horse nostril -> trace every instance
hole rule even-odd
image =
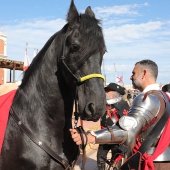
[[[91,103],[89,105],[89,110],[93,115],[94,113],[95,109],[94,111],[94,105],[95,104]]]

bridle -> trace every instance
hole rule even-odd
[[[105,78],[102,74],[96,73],[94,73],[81,77],[78,78],[71,70],[67,65],[64,60],[65,59],[64,55],[61,59],[61,62],[65,67],[72,77],[76,80],[77,84],[78,85],[79,85],[85,81],[92,78],[102,78],[105,82]]]
[[[76,82],[75,97],[74,95],[75,110],[74,114],[75,118],[74,125],[75,123],[74,128],[77,128],[78,119],[81,115],[78,112],[77,91],[78,86],[82,85],[84,82],[90,79],[95,78],[100,78],[104,80],[102,81],[105,81],[105,77],[102,74],[96,73],[89,74],[85,76],[81,77],[77,77],[73,72],[68,66],[65,62],[65,43],[68,36],[69,35],[70,35],[72,31],[66,36],[63,47],[63,54],[60,60],[61,64],[65,67],[67,71],[73,78]],[[89,56],[86,56],[86,59],[90,58],[91,55],[87,55]],[[80,66],[84,63],[80,62],[79,64]],[[74,70],[75,73],[78,70]],[[85,59],[84,62],[86,61]],[[95,54],[94,52],[93,54]]]
[[[36,137],[23,123],[17,115],[17,114],[13,106],[11,106],[10,113],[12,117],[15,121],[19,127],[34,143],[42,149],[56,161],[62,165],[65,169],[66,170],[71,170],[74,166],[74,162],[73,165],[71,165],[68,163],[62,158],[58,155],[51,149],[41,140]],[[81,77],[78,78],[69,68],[65,62],[64,59],[65,59],[64,54],[64,47],[63,49],[63,56],[61,58],[61,62],[72,76],[77,82],[77,86],[78,86],[88,80],[92,78],[100,78],[104,80],[105,80],[105,78],[102,74],[94,73]],[[75,115],[76,115],[75,128],[77,128],[77,123],[78,119],[80,116],[78,112],[77,104],[77,100],[75,97],[75,106],[76,104]],[[82,128],[80,127],[78,128],[80,133],[82,132],[82,134],[84,130],[80,129]],[[84,148],[85,150],[85,145],[82,145],[82,149]],[[51,42],[55,37],[54,35],[53,38],[52,37]],[[88,59],[91,55],[87,57]]]
[[[68,72],[73,78],[74,79],[75,79],[77,84],[76,85],[74,100],[75,108],[74,114],[75,118],[74,123],[74,128],[79,132],[82,142],[81,146],[80,146],[83,152],[82,163],[82,170],[84,170],[85,162],[83,158],[84,156],[85,158],[85,150],[88,140],[87,135],[84,130],[82,126],[77,127],[78,120],[81,116],[79,112],[78,111],[78,106],[77,95],[78,97],[77,91],[78,87],[86,81],[93,78],[100,78],[104,80],[105,82],[105,78],[102,74],[96,73],[89,74],[85,76],[81,77],[77,77],[73,72],[67,65],[64,60],[65,58],[64,51],[66,50],[63,50],[63,56],[61,58],[61,62]],[[92,55],[90,55],[85,58],[87,59]],[[65,42],[64,45],[63,49],[65,49]],[[85,142],[84,139],[83,135],[84,135],[86,139],[85,138]],[[80,65],[84,64],[82,63],[78,64]],[[76,70],[73,71],[76,72]],[[65,40],[66,42],[66,39]]]
[[[61,58],[60,57],[60,62],[61,62],[68,72],[73,78],[74,79],[76,80],[77,84],[77,86],[84,82],[85,81],[92,78],[102,78],[105,82],[105,77],[101,74],[97,73],[93,73],[82,77],[78,77],[72,72],[76,72],[78,70],[73,70],[69,68],[67,64],[65,62],[65,53],[66,49],[65,51],[66,45],[65,46],[66,42],[67,37],[74,31],[70,31],[66,37],[65,38],[63,48],[63,54]],[[89,58],[90,58],[91,55],[96,53],[98,52],[93,53],[92,51],[92,54],[87,55],[84,60],[79,63],[79,67],[80,66]]]

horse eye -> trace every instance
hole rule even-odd
[[[71,44],[70,48],[71,48],[72,51],[78,51],[80,47],[78,44]]]

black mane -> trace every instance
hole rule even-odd
[[[68,26],[68,24],[66,24],[61,30],[57,32],[49,38],[49,39],[44,46],[34,58],[32,62],[31,63],[30,67],[28,68],[24,74],[24,76],[22,80],[22,84],[20,86],[22,89],[25,85],[29,85],[27,83],[29,79],[33,72],[34,75],[34,73],[38,68],[39,70],[39,66],[43,64],[44,58],[47,51],[49,47],[54,40],[54,39],[58,39],[56,46],[58,46],[58,47],[63,43],[63,39],[65,35],[64,34],[66,33]],[[47,78],[49,78],[48,76]]]

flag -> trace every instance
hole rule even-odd
[[[23,71],[26,71],[28,68],[30,64],[30,63],[27,52],[27,48],[26,47],[25,53],[24,62]]]
[[[35,49],[34,47],[34,56],[32,57],[35,57],[38,53],[38,49]]]
[[[116,82],[119,83],[123,83],[123,76],[116,76]]]

